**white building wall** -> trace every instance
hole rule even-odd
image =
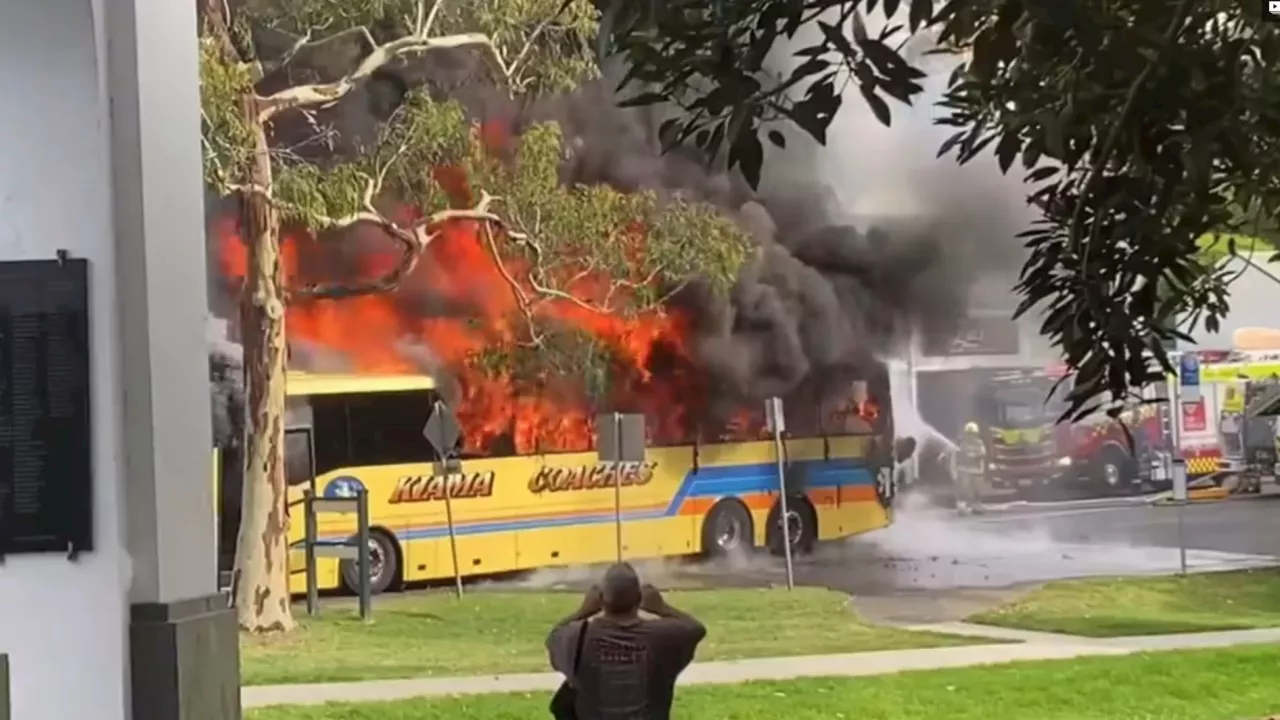
[[[1017,353],[1002,354],[935,356],[927,355],[920,338],[916,338],[912,348],[912,363],[917,371],[943,371],[979,368],[1044,367],[1057,363],[1060,356],[1040,332],[1041,318],[1036,314],[1030,314],[1015,321],[1011,320],[1019,301],[1012,288],[1016,281],[1013,277],[986,278],[971,290],[969,317],[1015,322],[1017,330]]]
[[[17,720],[117,720],[125,717],[127,677],[127,589],[130,573],[129,560],[122,548],[122,468],[117,297],[115,293],[108,98],[105,88],[105,53],[99,4],[82,0],[0,3],[0,142],[0,260],[51,259],[59,247],[90,261],[96,549],[73,564],[60,555],[12,556],[0,566],[0,651],[10,656],[12,716]]]
[[[0,652],[9,656],[12,717],[16,720],[130,720],[129,605],[154,606],[212,595],[217,590],[212,523],[191,520],[213,515],[207,459],[211,441],[204,321],[207,310],[202,215],[195,5],[157,0],[43,0],[0,3],[0,210],[0,261],[52,259],[60,248],[89,262],[90,367],[92,388],[94,548],[71,563],[61,554],[10,556],[0,566]],[[140,660],[150,679],[163,672],[162,659]]]

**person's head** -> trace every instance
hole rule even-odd
[[[979,434],[979,425],[975,422],[968,422],[964,427],[964,432],[966,435],[975,436]]]
[[[639,608],[642,596],[640,579],[634,568],[628,563],[618,562],[606,570],[601,587],[602,601],[605,612],[610,615],[623,616],[635,614]]]

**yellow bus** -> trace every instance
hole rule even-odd
[[[616,514],[621,518],[621,556],[628,560],[701,554],[708,557],[760,548],[782,552],[777,456],[773,440],[704,443],[648,448],[645,463],[600,464],[594,451],[509,457],[464,457],[459,474],[435,476],[433,451],[421,433],[438,394],[430,377],[325,375],[292,372],[288,380],[286,470],[293,500],[307,487],[320,496],[346,497],[363,488],[369,497],[373,591],[381,592],[406,583],[453,578],[454,570],[444,498],[450,492],[459,570],[463,576],[480,576],[555,566],[611,562],[619,556]],[[887,372],[854,384],[852,403],[821,411],[820,430],[807,436],[785,435],[783,463],[793,550],[806,553],[819,541],[846,538],[889,525],[896,486],[895,468],[913,452],[914,441],[894,441]],[[234,548],[239,488],[238,458],[223,459],[221,543],[225,551]],[[354,562],[321,558],[316,569],[321,589],[358,588]],[[322,515],[317,519],[320,541],[344,541],[356,533],[354,516]],[[294,592],[304,592],[301,550],[290,553]],[[291,541],[300,542],[304,525],[299,510],[291,523]],[[620,508],[615,508],[615,483],[619,483]]]

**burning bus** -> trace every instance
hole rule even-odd
[[[537,416],[511,416],[507,427],[463,425],[463,460],[458,472],[440,476],[432,469],[438,459],[421,430],[442,390],[429,375],[289,374],[285,467],[291,503],[307,490],[324,497],[348,497],[361,490],[369,493],[371,589],[378,593],[405,583],[454,577],[450,531],[456,542],[459,575],[479,576],[545,567],[688,555],[711,557],[763,548],[780,553],[785,520],[794,552],[809,552],[818,542],[851,537],[888,525],[892,519],[895,468],[911,455],[912,442],[895,442],[887,370],[874,364],[864,377],[854,380],[841,400],[818,408],[794,407],[781,443],[783,480],[778,477],[779,458],[758,414],[745,410],[722,428],[690,427],[686,437],[655,434],[664,426],[661,407],[646,413],[649,444],[644,463],[599,463],[589,421],[581,438],[564,437],[558,447],[521,447],[518,439]],[[229,572],[239,520],[240,458],[230,449],[214,455],[218,474],[220,560],[223,572]],[[316,572],[320,588],[358,590],[358,573],[353,561],[318,558]],[[350,516],[320,516],[318,529],[321,541],[347,541],[358,529]],[[304,592],[301,551],[290,556],[293,592]],[[290,532],[295,547],[302,540],[303,522],[293,521]],[[494,431],[489,443],[477,444],[478,430]],[[788,494],[786,518],[782,517],[780,497],[784,485]],[[465,403],[457,408],[459,417],[471,417]],[[452,520],[446,514],[446,495],[452,506]]]
[[[760,355],[756,371],[742,357],[754,350],[781,352],[746,309],[736,313],[737,345],[697,327],[703,319],[680,303],[610,314],[565,297],[540,301],[538,335],[529,334],[528,312],[506,271],[472,227],[451,228],[431,243],[417,269],[394,293],[291,303],[286,310],[290,355],[285,469],[292,499],[307,489],[331,498],[365,490],[370,500],[372,587],[377,592],[408,582],[498,573],[614,560],[781,550],[784,521],[795,552],[887,526],[893,519],[896,469],[913,451],[913,441],[896,441],[888,369],[869,350],[845,355],[832,343],[822,366],[809,359],[789,369],[773,355]],[[648,451],[644,462],[619,466],[597,462],[595,417],[610,410],[644,415]],[[234,441],[222,449],[219,522],[224,570],[229,569],[239,521],[240,462],[233,443],[243,429],[226,433]],[[437,398],[448,405],[461,427],[459,472],[436,474],[434,453],[421,431]],[[285,238],[286,276],[304,278],[308,267],[340,265],[344,250],[308,237]],[[775,443],[765,432],[763,395],[783,398],[786,418],[780,483]],[[244,245],[228,228],[219,248],[222,276],[233,283],[245,274]],[[356,570],[345,561],[320,557],[316,569],[321,588],[355,587]],[[322,542],[349,538],[357,531],[352,518],[319,518]],[[290,522],[291,541],[301,540],[302,522]],[[387,258],[365,252],[360,261],[376,265]],[[610,288],[606,281],[584,275],[581,282]],[[457,567],[451,557],[450,524],[457,547]],[[736,372],[745,367],[762,377],[742,379]],[[305,575],[295,572],[293,590],[301,590]],[[782,487],[787,488],[787,513],[780,512]],[[304,560],[296,551],[289,560],[295,571]]]

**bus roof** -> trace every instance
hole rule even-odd
[[[425,375],[374,375],[352,374],[327,374],[292,371],[286,375],[286,391],[289,397],[340,394],[401,392],[407,391],[435,389],[436,385],[432,377]]]

